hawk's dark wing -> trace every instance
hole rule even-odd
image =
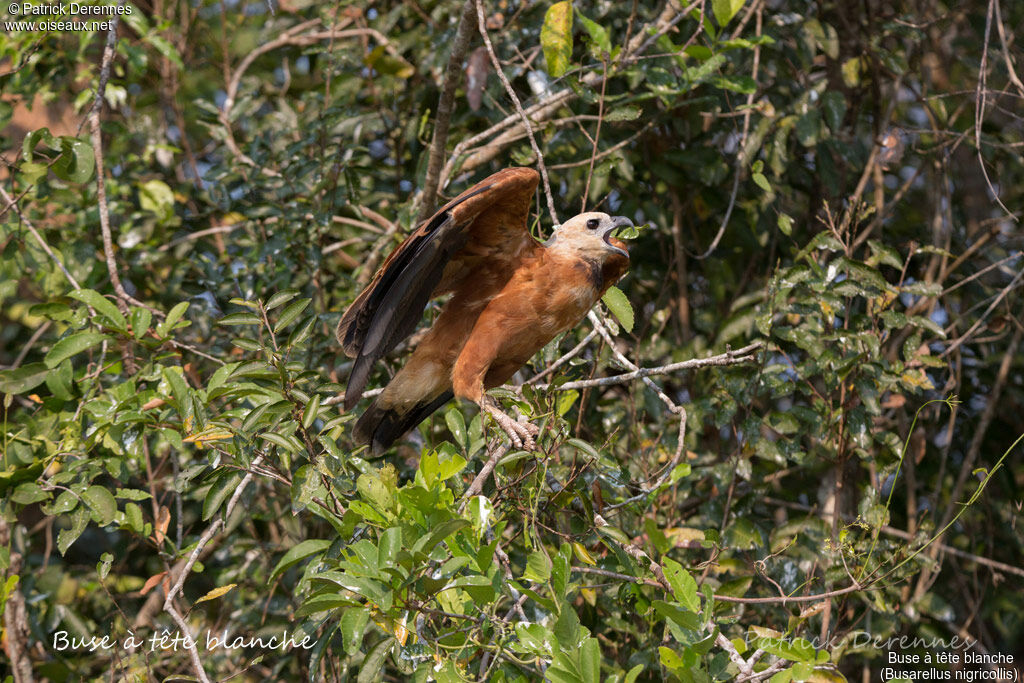
[[[371,282],[350,306],[337,327],[337,337],[347,355],[355,358],[345,394],[345,407],[350,410],[361,396],[373,364],[413,332],[430,298],[449,291],[468,278],[492,277],[509,278],[523,249],[533,244],[526,223],[539,178],[536,171],[526,168],[508,168],[494,174],[463,193],[443,207],[431,218],[422,224],[391,252]]]

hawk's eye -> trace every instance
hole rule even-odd
[[[599,226],[599,220],[595,218],[591,218],[586,223],[586,227],[590,230],[596,230]]]

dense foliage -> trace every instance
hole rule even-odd
[[[659,3],[385,0],[362,4],[286,2],[218,3],[204,1],[129,4],[111,34],[12,30],[0,36],[4,168],[0,170],[0,555],[3,644],[15,680],[164,679],[172,675],[260,680],[835,680],[876,676],[888,654],[935,650],[884,644],[901,636],[976,642],[973,651],[1022,654],[1020,505],[1024,388],[1020,206],[1024,205],[1023,3],[721,0]],[[502,433],[469,405],[452,402],[379,461],[353,443],[339,397],[349,364],[332,337],[334,324],[392,246],[433,204],[432,183],[448,198],[499,167],[544,164],[557,217],[540,191],[533,226],[539,239],[581,207],[628,215],[644,226],[631,244],[632,268],[596,316],[548,346],[498,398],[542,427],[538,453],[507,450]],[[450,126],[439,169],[427,168],[438,123]],[[639,367],[654,368],[648,377],[591,382]],[[374,377],[380,386],[401,362],[403,348]],[[672,366],[744,347],[715,364]],[[449,57],[465,36],[469,47],[449,72]],[[446,108],[445,73],[461,76]]]

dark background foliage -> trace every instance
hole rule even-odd
[[[0,464],[3,643],[15,680],[164,679],[175,674],[260,680],[710,680],[815,680],[878,676],[890,652],[923,654],[945,648],[877,644],[899,636],[975,642],[970,652],[1022,655],[1020,506],[1024,352],[1020,210],[1024,197],[1021,3],[855,2],[482,3],[483,23],[515,99],[495,73],[472,3],[385,0],[363,4],[158,2],[127,5],[105,57],[106,32],[5,31],[0,37],[0,122],[3,126],[0,210]],[[349,367],[333,338],[333,325],[393,245],[435,201],[428,188],[439,180],[443,199],[506,165],[537,165],[542,152],[558,219],[595,207],[645,224],[631,244],[632,268],[601,315],[612,336],[595,335],[592,320],[548,346],[522,373],[529,380],[575,347],[573,357],[530,386],[496,392],[543,428],[539,453],[508,452],[471,406],[451,403],[379,462],[354,447],[337,399]],[[470,30],[449,117],[437,109],[465,6]],[[206,637],[308,637],[316,646],[209,648]],[[757,343],[762,345],[727,364],[680,370],[669,365]],[[624,374],[632,364],[656,369],[650,378],[574,388],[566,383]],[[439,118],[450,124],[439,175],[427,165]],[[53,634],[117,639],[116,648],[60,647]],[[547,237],[555,220],[541,191],[532,220],[536,236]],[[201,643],[193,652],[147,639],[188,629]],[[516,101],[529,113],[537,150],[523,132]],[[398,352],[374,376],[379,386],[401,363]]]

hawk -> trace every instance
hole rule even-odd
[[[514,420],[485,391],[508,381],[532,356],[557,335],[578,324],[609,287],[625,273],[630,263],[625,244],[611,235],[615,229],[634,225],[630,219],[593,211],[577,215],[556,228],[550,240],[540,244],[530,234],[527,221],[540,176],[530,168],[506,168],[481,181],[442,207],[391,252],[372,280],[348,308],[337,327],[337,337],[345,353],[354,359],[345,394],[345,410],[351,410],[362,395],[374,364],[414,331],[430,299],[451,294],[442,311],[400,370],[356,421],[353,436],[377,455],[455,396],[473,401],[504,430],[515,447],[533,450],[537,427]]]

